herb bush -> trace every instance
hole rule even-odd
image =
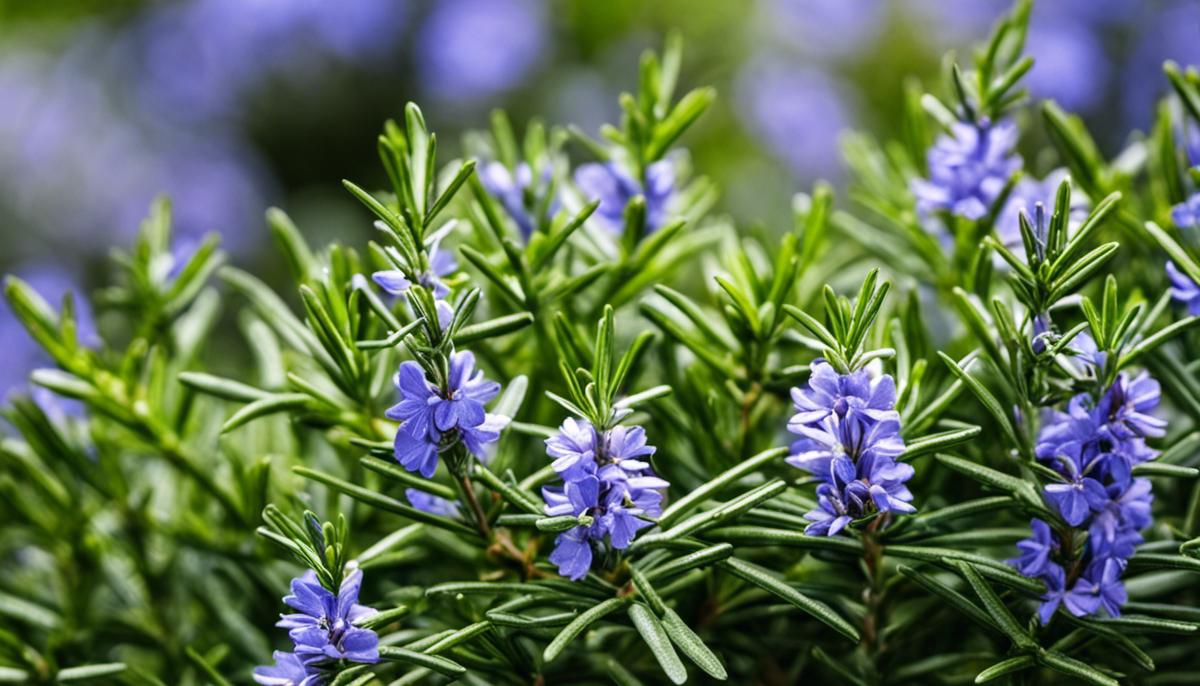
[[[1051,102],[1030,102],[1021,89],[1029,3],[1019,3],[967,63],[951,65],[936,94],[909,88],[901,140],[845,139],[853,180],[839,206],[824,183],[794,197],[794,227],[755,231],[708,212],[716,193],[675,146],[716,95],[703,87],[675,97],[682,54],[677,40],[642,59],[636,92],[621,97],[622,119],[596,139],[530,122],[520,137],[502,113],[465,143],[466,159],[446,162],[416,104],[377,139],[388,188],[344,184],[380,232],[370,245],[310,247],[282,211],[269,210],[266,222],[296,285],[280,293],[224,260],[214,239],[187,250],[172,242],[169,202],[155,203],[132,250],[116,254],[113,282],[92,303],[119,324],[99,336],[83,302],[48,303],[18,278],[4,288],[14,312],[55,365],[31,375],[36,394],[8,402],[9,437],[1,445],[0,681],[14,683],[234,684],[583,683],[831,683],[1192,684],[1199,668],[1200,384],[1196,371],[1200,301],[1196,129],[1200,122],[1200,74],[1166,64],[1172,95],[1161,103],[1153,130],[1105,161],[1080,121]],[[1036,128],[1053,142],[1031,164],[1016,154],[1016,143]],[[241,349],[208,349],[214,330],[235,326]]]

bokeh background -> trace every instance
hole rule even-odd
[[[271,204],[285,208],[312,240],[365,241],[370,224],[339,182],[344,178],[382,185],[373,140],[383,120],[399,114],[408,99],[420,102],[444,149],[454,154],[465,130],[485,127],[490,109],[505,107],[519,127],[532,116],[593,131],[617,115],[616,95],[634,84],[639,54],[675,28],[686,38],[683,86],[715,85],[721,99],[686,139],[697,168],[723,188],[719,209],[747,224],[786,225],[791,194],[818,178],[841,179],[837,134],[848,128],[894,134],[905,78],[935,83],[946,48],[970,49],[1009,5],[1003,0],[655,0],[440,0],[184,0],[145,2],[129,0],[0,0],[0,272],[23,275],[52,299],[97,286],[112,247],[128,244],[154,195],[167,192],[174,200],[177,233],[185,243],[213,230],[220,233],[233,261],[271,279],[283,270],[266,240],[262,211]],[[1082,114],[1110,154],[1149,122],[1153,98],[1164,89],[1161,61],[1200,62],[1200,0],[1042,0],[1036,4],[1028,48],[1038,62],[1027,81],[1032,92]],[[40,360],[4,306],[0,304],[0,395],[17,386]]]

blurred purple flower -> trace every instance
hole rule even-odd
[[[797,49],[816,57],[845,57],[861,51],[864,45],[874,42],[882,31],[887,15],[887,6],[884,0],[771,0],[763,6],[763,17],[768,29]]]
[[[1014,151],[1019,133],[1014,123],[1008,119],[995,122],[958,122],[953,125],[952,133],[942,134],[929,149],[927,156],[929,179],[915,178],[910,181],[919,211],[926,215],[940,209],[968,219],[975,220],[982,218],[996,200],[1012,174],[1021,168],[1022,160]]]
[[[420,32],[417,46],[420,77],[426,90],[441,100],[452,102],[478,102],[510,90],[520,84],[536,66],[547,47],[548,18],[544,6],[534,0],[443,0],[435,5],[431,14]]]
[[[838,140],[840,133],[853,124],[854,109],[830,76],[816,69],[769,58],[753,62],[745,66],[737,78],[735,89],[743,106],[737,110],[744,119],[743,123],[760,142],[763,148],[780,159],[801,180],[839,177],[843,170]]]
[[[1033,97],[1055,100],[1068,110],[1091,110],[1101,103],[1107,84],[1110,68],[1102,42],[1095,32],[1085,25],[1068,21],[1040,22],[1035,20],[1030,27],[1026,45],[1028,54],[1036,60],[1034,66],[1024,79]]]
[[[436,496],[414,488],[405,489],[405,495],[410,504],[417,509],[429,513],[457,519],[461,518],[460,507],[457,502]]]
[[[646,183],[644,187],[617,162],[581,164],[574,172],[575,183],[588,201],[599,200],[599,206],[591,218],[609,230],[618,234],[624,229],[626,205],[637,196],[642,196],[645,202],[644,226],[647,233],[655,231],[664,225],[671,209],[671,204],[676,194],[677,177],[673,161],[668,158],[649,164],[645,170]]]
[[[214,117],[239,116],[245,109],[252,90],[268,79],[284,79],[307,85],[319,70],[339,61],[356,62],[377,58],[393,49],[405,20],[407,3],[390,0],[344,0],[334,3],[323,0],[190,0],[179,3],[163,4],[146,13],[133,28],[130,52],[136,69],[142,72],[136,81],[143,103],[172,120],[210,121]]]
[[[1173,299],[1186,305],[1189,315],[1200,315],[1200,287],[1185,273],[1178,269],[1173,262],[1168,261],[1165,266],[1166,271],[1171,285],[1169,289]]]

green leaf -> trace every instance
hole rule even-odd
[[[743,477],[763,467],[779,460],[788,454],[788,448],[782,447],[767,450],[739,463],[705,483],[693,489],[687,494],[675,501],[665,509],[659,519],[660,526],[667,527],[682,516]]]
[[[185,654],[193,664],[203,672],[208,681],[215,686],[232,686],[232,684],[226,679],[201,655],[191,646],[185,646]],[[58,676],[58,680],[61,682],[65,680],[61,671]],[[121,669],[124,670],[124,665],[120,665]]]
[[[910,461],[915,458],[928,453],[942,451],[948,448],[968,442],[980,435],[982,428],[977,426],[971,426],[966,428],[947,431],[925,436],[906,442],[905,450],[897,459],[901,461]]]
[[[422,511],[412,507],[400,501],[367,488],[343,480],[316,470],[301,466],[295,466],[292,471],[303,477],[323,484],[358,501],[381,510],[402,516],[412,520],[435,526],[452,532],[474,537],[478,536],[478,532],[457,521]]]
[[[543,661],[551,662],[580,634],[596,621],[613,612],[629,602],[627,598],[609,598],[583,612],[557,635],[545,649],[543,653]]]
[[[898,571],[903,575],[932,593],[939,596],[957,610],[981,626],[1003,633],[1003,629],[992,617],[961,593],[940,581],[932,575],[924,573],[906,565],[898,565]]]
[[[1037,662],[1034,657],[1026,655],[1006,659],[985,669],[978,674],[974,681],[977,684],[983,684],[1013,673],[1037,666]]]
[[[727,672],[721,661],[701,639],[679,616],[672,608],[664,608],[662,615],[662,625],[672,642],[699,667],[706,673],[716,679],[724,681],[727,677]]]
[[[465,326],[458,330],[454,337],[454,344],[459,345],[465,345],[479,341],[501,336],[520,330],[533,323],[533,315],[527,312],[503,316],[476,324]]]
[[[982,601],[985,609],[999,627],[1020,650],[1032,650],[1038,648],[1038,643],[1016,619],[991,587],[982,577],[973,565],[967,562],[959,560],[956,564],[959,570],[967,580]]]
[[[645,606],[638,603],[632,603],[628,609],[628,614],[634,626],[654,655],[667,677],[675,684],[683,684],[687,679],[686,669],[673,648],[669,637],[656,616]]]
[[[406,470],[393,460],[386,460],[368,456],[360,459],[360,464],[365,468],[409,487],[413,487],[436,496],[450,500],[454,500],[457,496],[455,490],[429,479],[425,479],[418,474]]]
[[[1030,483],[1018,478],[958,457],[941,454],[936,454],[935,458],[938,462],[987,486],[992,487],[1010,494],[1016,499],[1035,509],[1045,509],[1042,500],[1036,490]]]
[[[1166,477],[1188,479],[1194,479],[1200,476],[1200,469],[1161,462],[1146,462],[1134,466],[1132,472],[1134,476]]]
[[[256,419],[273,414],[284,412],[303,412],[310,409],[311,396],[301,393],[281,393],[265,396],[242,407],[222,425],[221,432],[228,433]]]
[[[997,422],[997,426],[1009,441],[1009,445],[1018,446],[1024,452],[1028,452],[1028,447],[1017,435],[1007,412],[993,394],[978,380],[961,367],[955,360],[939,350],[938,354],[951,372],[971,390]]]
[[[675,540],[713,526],[727,520],[732,519],[779,494],[787,488],[786,482],[777,479],[761,485],[711,510],[696,514],[665,531],[645,537],[639,540],[647,542],[660,540],[664,541]]]
[[[453,678],[461,677],[466,674],[466,669],[457,663],[446,658],[434,655],[430,655],[395,646],[380,646],[379,650],[380,658],[386,661],[399,662],[429,669],[445,676]]]
[[[122,673],[126,670],[126,663],[111,663],[95,664],[66,668],[58,671],[55,678],[58,683],[71,683],[109,677]],[[229,682],[212,672],[208,676],[218,686],[230,686]],[[190,647],[187,650],[190,658],[193,653]]]
[[[180,382],[189,387],[203,393],[228,400],[248,403],[270,397],[270,392],[233,380],[205,373],[197,372],[182,372],[179,376]]]
[[[1050,650],[1040,654],[1039,661],[1046,666],[1062,673],[1097,686],[1121,686],[1118,681],[1095,668],[1085,663],[1058,652]]]
[[[729,543],[720,543],[671,560],[661,566],[653,568],[645,572],[645,578],[649,581],[673,577],[695,568],[714,564],[731,556],[734,549]]]
[[[738,577],[760,588],[781,598],[834,629],[856,643],[860,638],[858,630],[827,605],[804,595],[766,570],[754,564],[735,558],[730,558],[719,563],[721,567]]]

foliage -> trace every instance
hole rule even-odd
[[[72,298],[51,305],[16,277],[4,289],[14,311],[54,364],[30,379],[53,396],[15,397],[5,410],[13,434],[1,443],[0,683],[244,684],[277,647],[276,666],[255,672],[261,683],[682,683],[689,679],[758,683],[1186,683],[1195,671],[1200,537],[1197,347],[1200,249],[1189,198],[1200,181],[1187,146],[1200,118],[1200,75],[1166,65],[1174,94],[1162,102],[1154,131],[1110,162],[1101,158],[1083,125],[1051,102],[1029,105],[1020,87],[1029,3],[1019,2],[968,66],[950,65],[941,95],[911,91],[900,142],[848,137],[845,152],[855,174],[844,209],[824,183],[793,199],[795,225],[775,236],[708,213],[715,191],[674,148],[716,95],[703,87],[675,97],[682,55],[678,40],[642,58],[637,90],[621,97],[621,124],[603,129],[603,141],[530,123],[521,141],[502,112],[467,144],[473,158],[440,163],[437,139],[414,104],[377,139],[388,188],[344,184],[379,231],[376,243],[314,249],[280,209],[266,219],[296,287],[282,294],[224,260],[214,239],[189,252],[172,243],[169,203],[156,202],[131,252],[116,255],[115,284],[97,293],[103,344],[82,333]],[[1040,116],[1067,174],[1036,184],[999,126],[1016,136]],[[248,354],[208,348],[213,330],[234,324]],[[291,577],[289,639],[272,629]],[[569,168],[572,151],[596,161]]]

